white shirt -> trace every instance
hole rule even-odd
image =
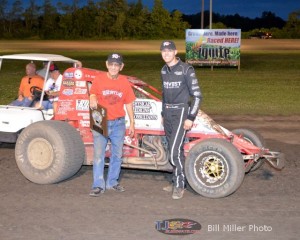
[[[50,78],[47,80],[45,88],[45,91],[53,91],[55,92],[60,91],[62,81],[62,77],[64,77],[60,74],[58,78],[57,77],[56,82],[54,79]],[[49,101],[51,102],[58,101],[58,97],[55,97],[49,96]]]

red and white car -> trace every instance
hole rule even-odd
[[[78,61],[58,55],[44,54],[18,54],[12,55],[0,56],[0,63],[5,59],[12,59],[55,62],[56,61],[69,62],[73,65],[62,73],[63,79],[59,97],[57,112],[53,113],[53,109],[46,111],[33,108],[0,105],[0,142],[15,142],[15,156],[18,167],[24,176],[34,183],[43,184],[57,183],[70,177],[77,173],[83,164],[88,165],[93,165],[93,140],[90,126],[89,89],[99,70],[80,67],[75,67]],[[267,149],[264,140],[261,135],[250,129],[236,129],[231,131],[219,125],[205,113],[200,110],[192,128],[187,134],[184,148],[186,157],[185,166],[185,171],[188,183],[194,191],[203,196],[211,198],[218,198],[228,196],[237,190],[243,181],[245,173],[256,170],[266,161],[277,169],[282,169],[284,165],[284,154]],[[133,138],[126,136],[124,142],[122,167],[127,168],[156,170],[161,171],[172,171],[173,169],[168,160],[167,144],[161,120],[162,103],[160,99],[161,91],[134,77],[128,76],[137,98],[134,103],[135,123],[136,130]],[[109,164],[110,146],[107,150],[107,164]],[[40,96],[44,96],[43,89]]]

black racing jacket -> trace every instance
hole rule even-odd
[[[183,62],[178,58],[178,63],[170,68],[168,65],[164,65],[161,71],[162,85],[162,89],[163,93],[162,97],[163,109],[165,104],[178,104],[182,103],[184,104],[188,104],[190,107],[187,119],[194,121],[197,115],[200,105],[202,99],[202,95],[194,69],[192,66]]]

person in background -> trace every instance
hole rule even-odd
[[[48,62],[47,61],[43,61],[43,68],[40,69],[36,71],[36,74],[39,75],[45,79],[45,74],[46,76]],[[48,77],[49,79],[49,76]]]
[[[36,87],[42,89],[44,84],[44,79],[40,76],[36,74],[36,65],[33,63],[28,63],[26,66],[26,76],[24,76],[21,80],[21,81],[18,93],[18,98],[9,105],[18,106],[22,106],[29,107],[33,105],[33,100],[34,100],[32,91],[32,87]]]
[[[93,168],[93,181],[92,188],[89,195],[94,197],[104,193],[105,189],[110,189],[119,192],[125,191],[125,188],[119,184],[119,177],[121,169],[123,145],[124,141],[126,128],[125,123],[125,114],[124,105],[126,109],[130,120],[130,125],[128,131],[129,136],[133,138],[134,132],[134,125],[133,102],[135,100],[135,96],[131,86],[126,77],[118,73],[123,69],[124,65],[122,56],[117,53],[111,53],[108,57],[106,64],[108,71],[106,72],[99,73],[93,82],[90,91],[90,109],[97,109],[97,103],[101,104],[107,111],[107,120],[108,136],[104,136],[95,130],[92,130],[94,145]],[[105,182],[104,176],[105,152],[109,140],[111,144],[111,153],[107,178]]]
[[[193,122],[197,115],[202,97],[197,78],[193,67],[181,61],[180,58],[176,57],[177,51],[174,41],[163,41],[160,47],[162,58],[165,62],[165,64],[161,70],[162,88],[163,92],[162,97],[162,112],[163,124],[168,144],[168,148],[170,155],[170,161],[174,168],[173,172],[172,183],[162,189],[172,193],[172,199],[179,199],[183,197],[186,181],[184,170],[184,162],[185,158],[183,149],[186,132],[192,128]]]
[[[48,79],[45,86],[45,93],[47,97],[47,100],[43,100],[42,103],[42,107],[37,103],[36,107],[41,108],[45,110],[52,109],[53,107],[54,113],[55,113],[57,109],[57,104],[59,93],[61,86],[63,76],[62,76],[57,65],[52,63],[50,66],[49,70],[49,74],[50,78],[48,78]]]

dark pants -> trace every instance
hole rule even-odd
[[[184,162],[185,158],[184,153],[184,139],[186,134],[186,130],[184,130],[183,126],[185,121],[187,117],[188,107],[186,104],[177,104],[179,105],[172,104],[172,105],[168,104],[164,106],[164,128],[168,144],[168,148],[170,156],[170,161],[174,168],[173,173],[172,181],[174,186],[178,188],[185,188]]]

